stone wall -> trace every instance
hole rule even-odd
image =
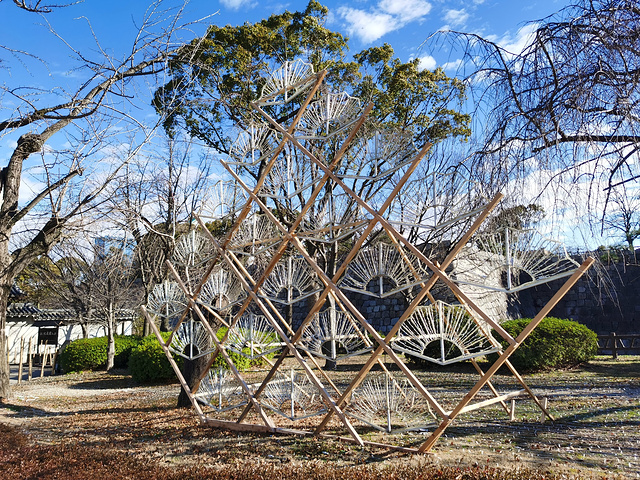
[[[607,334],[614,331],[619,334],[640,333],[640,265],[628,263],[628,259],[619,263],[614,263],[603,267],[599,274],[592,268],[565,296],[551,312],[550,316],[574,319],[600,334]],[[509,318],[533,317],[551,298],[560,289],[566,278],[528,289],[512,295],[468,285],[460,285],[461,290],[492,318],[500,321]],[[382,298],[349,291],[345,294],[376,330],[386,334],[400,317],[408,305],[405,295],[400,293]],[[306,316],[313,299],[294,304],[288,314],[292,318],[294,330],[298,327]],[[450,303],[457,303],[455,298],[448,289],[441,286],[433,289],[434,297]],[[464,260],[456,262],[452,275],[462,277],[468,268]],[[288,307],[283,307],[282,312],[287,319],[285,312]]]
[[[601,273],[591,268],[565,296],[551,312],[550,316],[572,319],[585,325],[599,334],[614,332],[621,334],[640,333],[640,265],[621,262],[602,267]],[[565,280],[559,280],[518,293],[518,298],[509,305],[508,314],[512,317],[531,317],[548,301],[563,284]]]

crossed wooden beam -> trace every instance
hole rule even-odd
[[[256,103],[251,106],[263,116],[282,137],[253,188],[249,187],[227,163],[220,161],[238,185],[246,191],[248,198],[235,223],[223,241],[215,239],[198,216],[197,220],[214,247],[214,254],[206,273],[193,291],[183,282],[174,266],[168,261],[169,271],[188,299],[189,306],[178,321],[170,338],[164,343],[153,319],[143,307],[142,311],[159,341],[202,423],[217,427],[243,431],[332,436],[324,431],[333,417],[337,416],[349,435],[348,439],[360,445],[371,443],[413,452],[428,452],[454,419],[461,414],[499,402],[507,411],[506,401],[523,393],[529,395],[546,416],[552,419],[550,414],[509,361],[510,357],[541,321],[593,263],[592,257],[585,260],[521,333],[515,339],[489,316],[451,280],[445,272],[502,198],[501,194],[495,195],[441,263],[433,262],[399,233],[384,215],[432,146],[428,142],[412,159],[383,204],[376,210],[348,186],[335,172],[372,109],[372,104],[367,105],[330,163],[324,162],[305,147],[294,135],[296,127],[324,80],[325,72],[319,72],[310,84],[310,90],[289,127],[285,129]],[[435,301],[430,292],[438,281],[444,283],[459,301],[492,327],[509,344],[485,373],[473,359],[473,364],[481,377],[452,410],[447,411],[424,386],[391,346],[391,341],[404,323],[424,300]],[[430,277],[421,282],[418,292],[398,321],[384,338],[374,329],[337,284],[375,227],[383,229],[402,254],[405,248],[432,272]],[[441,420],[439,425],[418,449],[365,441],[357,432],[344,410],[354,392],[376,364],[387,370],[380,357],[385,353],[405,376],[415,390],[423,396]],[[209,366],[219,352],[249,401],[235,422],[210,418],[203,411],[195,395],[199,385],[190,389],[172,357],[169,347],[174,333],[188,317],[190,310],[203,323],[215,347]],[[373,341],[375,348],[350,384],[341,392],[310,352],[297,346],[306,328],[329,298],[352,316]],[[302,240],[302,221],[326,185],[330,182],[349,196],[369,216],[361,233],[331,279],[307,251]],[[262,406],[260,398],[288,355],[292,356],[318,391],[327,410],[313,432],[278,427]],[[230,332],[250,306],[258,307],[284,344],[284,348],[259,386],[254,389],[246,382],[228,354],[225,343]],[[267,177],[288,142],[303,154],[323,175],[313,183],[313,189],[292,225],[288,227],[282,224],[264,202],[260,194]],[[262,285],[287,251],[292,248],[304,258],[324,287],[300,326],[294,332],[262,290]],[[256,206],[280,233],[281,239],[269,263],[256,279],[252,276],[229,247],[241,224]],[[237,277],[248,295],[229,322],[212,309],[203,307],[196,301],[201,289],[216,265],[222,264]],[[502,365],[507,366],[523,389],[501,396],[490,381]],[[219,341],[208,319],[207,314],[229,327],[225,336]],[[493,399],[471,403],[479,391],[486,386],[493,392]],[[251,411],[256,411],[263,424],[244,423]]]

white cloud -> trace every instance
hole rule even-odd
[[[253,0],[220,0],[222,5],[227,8],[233,10],[238,10],[241,8],[253,8],[258,4]]]
[[[442,65],[442,69],[448,72],[454,71],[454,72],[458,70],[463,64],[463,60],[461,59],[456,59],[456,60],[449,62],[447,62]]]
[[[434,57],[427,55],[428,56],[420,57],[419,60],[418,69],[421,70],[433,70],[437,67],[437,63]]]
[[[371,13],[347,7],[342,7],[338,9],[338,14],[347,21],[348,25],[347,31],[350,35],[354,35],[361,39],[364,43],[369,43],[378,39],[397,28],[393,19],[390,15],[382,13]]]
[[[453,26],[461,26],[465,25],[470,15],[463,9],[458,10],[450,9],[446,11],[444,16],[444,20]]]
[[[388,33],[399,29],[412,22],[421,20],[431,11],[431,4],[424,0],[380,0],[373,9],[365,10],[348,7],[341,7],[337,10],[337,14],[347,25],[348,34],[357,36],[363,43],[371,43]]]
[[[532,23],[521,28],[517,31],[515,36],[512,36],[508,33],[501,38],[498,39],[496,43],[508,52],[514,54],[519,54],[533,41],[535,32],[539,26],[537,23]]]
[[[427,2],[423,0],[380,0],[377,7],[382,11],[398,18],[403,25],[412,21],[420,19],[429,13],[431,9],[431,5]]]

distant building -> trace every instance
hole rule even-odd
[[[30,339],[35,353],[41,353],[44,349],[43,345],[55,345],[56,349],[73,340],[84,337],[82,327],[79,323],[77,313],[70,309],[41,309],[30,303],[24,303],[19,301],[25,294],[16,285],[11,289],[9,304],[7,308],[6,328],[9,350],[9,363],[19,363],[21,343],[24,339],[26,349]],[[134,321],[139,317],[134,310],[121,310],[116,313],[116,334],[132,335]],[[89,339],[107,335],[105,322],[96,321],[87,325]]]
[[[122,250],[126,256],[132,256],[134,252],[133,243],[127,239],[122,237],[101,236],[95,239],[94,243],[96,255],[99,257],[103,257],[107,255],[111,249]]]

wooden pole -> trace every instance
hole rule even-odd
[[[421,393],[438,412],[443,417],[445,412],[433,396],[428,392],[413,373],[377,332],[344,294],[309,255],[301,241],[295,236],[290,234],[286,228],[281,224],[273,214],[255,194],[248,192],[272,223],[281,231],[283,235],[299,252],[326,287],[325,292],[328,290],[345,305],[354,317],[378,344],[382,347],[385,352],[401,370],[414,387]],[[331,409],[338,414],[352,434],[358,435],[350,429],[350,425],[336,404],[327,398],[330,402]],[[426,152],[431,145],[427,143],[416,159],[416,163]],[[334,176],[325,166],[320,167],[332,176]],[[383,218],[376,214],[378,223]],[[233,175],[237,181],[241,182],[237,175]],[[292,354],[296,354],[297,350],[293,348]],[[255,292],[251,291],[250,295],[255,296]],[[382,207],[386,209],[387,201]],[[271,316],[264,312],[268,319]],[[306,363],[302,365],[306,370]],[[321,393],[325,391],[322,387]],[[284,336],[283,340],[288,341]],[[357,197],[355,193],[351,195]],[[277,325],[272,326],[277,329]]]
[[[469,229],[447,256],[440,267],[444,271],[453,261],[472,236],[480,227],[484,221],[502,199],[502,194],[498,193],[494,197],[488,204]],[[436,284],[437,278],[434,274],[426,283],[384,339],[385,343],[389,343],[401,327],[404,322],[411,314],[433,287]],[[343,406],[347,401],[352,393],[364,379],[367,374],[383,351],[382,347],[378,346],[374,352],[369,358],[358,374],[344,392],[338,401],[338,406]],[[321,432],[328,423],[333,412],[329,411],[316,430],[317,433]]]
[[[541,415],[540,422],[543,423],[545,422],[547,414],[546,413],[548,406],[548,397],[544,397],[542,401],[542,405],[544,409]]]
[[[403,244],[416,256],[443,282],[450,288],[455,295],[462,303],[466,303],[471,309],[481,316],[483,320],[490,324],[497,333],[511,345],[514,345],[515,341],[501,326],[499,323],[495,322],[488,316],[469,298],[462,292],[454,282],[450,280],[444,269],[440,268],[435,264],[410,242],[397,232],[395,228],[356,193],[293,136],[285,130],[274,120],[263,111],[256,107],[254,107],[284,136],[317,166],[321,170],[330,176],[334,183],[341,187],[343,191],[372,216],[374,221],[382,226],[389,235],[396,238],[399,242]],[[264,213],[269,217],[269,212]]]
[[[167,346],[164,342],[158,328],[153,320],[149,315],[145,307],[141,305],[140,310],[148,323],[152,331],[155,335],[169,362],[174,370],[179,381],[185,391],[201,421],[204,422],[205,418],[204,414],[194,395],[191,391],[186,381]]]
[[[446,416],[442,423],[422,445],[419,449],[420,453],[428,452],[450,424],[465,407],[475,396],[478,392],[508,360],[511,355],[538,325],[594,262],[594,258],[588,257],[581,265],[578,269],[563,285],[523,330],[516,338],[516,343],[509,345],[484,375],[459,403],[450,414]]]
[[[24,337],[21,337],[20,348],[20,352],[18,374],[18,384],[22,383],[23,366],[23,362],[24,348],[25,344]]]
[[[240,226],[243,220],[249,215],[252,205],[252,200],[249,198],[245,204],[236,221],[232,228],[226,235],[221,249],[217,250],[205,274],[193,293],[188,293],[188,297],[195,300],[206,281],[216,265],[221,254],[231,242],[234,235]],[[324,70],[316,74],[316,80],[314,85],[307,94],[307,97],[300,107],[287,131],[292,134],[297,124],[299,123],[307,106],[311,103],[317,91],[320,87],[328,71]],[[261,189],[267,178],[268,172],[272,169],[276,162],[278,156],[284,149],[288,141],[288,137],[283,137],[283,139],[271,154],[271,159],[266,165],[261,176],[258,180],[254,188],[253,192],[257,194]],[[167,340],[167,344],[171,344],[174,334],[185,319],[189,312],[187,307]]]
[[[46,364],[47,357],[48,351],[46,343],[44,346],[44,350],[42,354],[41,367],[40,374],[40,378],[44,378],[44,372]]]
[[[28,352],[28,381],[31,381],[33,370],[32,372],[33,367],[32,354],[32,338],[29,339]]]

